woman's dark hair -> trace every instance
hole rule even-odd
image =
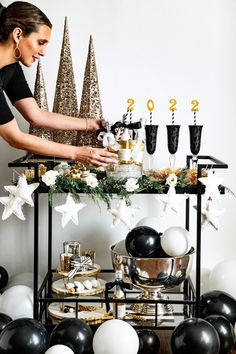
[[[32,4],[27,2],[21,1],[15,1],[5,8],[4,9],[0,3],[1,10],[0,8],[0,42],[3,42],[7,40],[11,32],[17,27],[21,28],[23,36],[27,37],[29,35],[33,32],[37,32],[39,25],[46,25],[50,28],[52,28],[52,25],[50,21],[47,17],[39,8]]]

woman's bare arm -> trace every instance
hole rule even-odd
[[[102,128],[102,123],[100,119],[85,119],[74,117],[70,117],[62,114],[51,112],[46,112],[41,110],[33,97],[25,98],[17,101],[13,104],[16,108],[28,122],[34,126],[43,127],[51,129],[66,130],[82,130],[95,131]]]
[[[79,161],[83,163],[97,167],[100,166],[106,166],[111,163],[117,162],[117,158],[116,154],[110,153],[106,149],[102,148],[95,148],[84,146],[78,147],[54,142],[43,139],[27,133],[22,132],[19,128],[15,119],[6,124],[0,125],[0,136],[6,141],[13,147],[38,154],[48,156],[60,157],[66,159]]]

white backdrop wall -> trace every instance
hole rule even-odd
[[[176,167],[185,167],[185,156],[190,153],[189,142],[188,125],[193,123],[193,114],[191,110],[191,100],[196,99],[200,101],[197,123],[203,125],[201,153],[214,156],[228,163],[229,170],[217,170],[217,175],[224,178],[224,184],[236,193],[235,175],[236,171],[235,151],[236,111],[235,99],[236,91],[236,25],[234,19],[236,4],[234,0],[179,0],[146,0],[71,0],[66,2],[61,0],[31,0],[34,4],[41,8],[48,16],[53,24],[53,32],[46,56],[42,61],[43,70],[50,109],[52,109],[60,54],[65,16],[68,17],[69,32],[78,100],[80,102],[84,72],[90,33],[93,37],[101,97],[104,116],[112,122],[118,121],[126,110],[126,99],[131,97],[135,99],[134,119],[148,116],[146,102],[150,98],[155,101],[156,107],[153,113],[153,120],[159,127],[157,148],[154,158],[154,167],[159,168],[168,167],[169,161],[165,125],[171,123],[171,114],[169,110],[169,99],[173,97],[178,100],[175,124],[181,124],[179,147],[176,157]],[[110,227],[111,217],[102,203],[100,209],[89,199],[85,198],[86,207],[79,214],[79,227],[70,222],[63,230],[61,226],[61,215],[53,212],[53,263],[56,268],[64,240],[80,240],[83,248],[92,248],[96,250],[98,263],[103,267],[111,266],[109,250],[110,244],[124,238],[128,230],[121,225],[114,229]],[[33,245],[33,209],[27,206],[24,210],[26,221],[22,221],[13,216],[5,221],[0,220],[0,264],[6,268],[10,275],[32,271]],[[211,268],[221,260],[235,258],[235,211],[236,199],[228,192],[222,199],[222,204],[226,211],[220,218],[220,228],[217,232],[210,226],[202,231],[202,265]],[[9,185],[12,177],[12,170],[8,168],[8,162],[24,154],[24,152],[10,147],[0,139],[0,196],[6,195],[4,185]],[[47,229],[46,196],[40,196],[40,255],[41,273],[45,271],[47,256]],[[132,205],[141,207],[133,220],[133,227],[143,216],[158,216],[158,204],[153,196],[134,196]],[[159,219],[160,231],[172,225],[184,225],[184,211],[180,215],[168,214]],[[32,91],[34,86],[36,66],[24,70]],[[13,109],[20,128],[28,132],[28,123]],[[195,226],[196,212],[191,210],[191,233],[195,236]],[[66,195],[58,195],[54,200],[54,205],[64,203]],[[7,6],[11,1],[2,0],[3,5]],[[195,197],[191,196],[191,205],[196,202]],[[0,206],[1,214],[4,206]]]

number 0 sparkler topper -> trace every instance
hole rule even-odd
[[[154,153],[156,149],[157,133],[158,129],[158,125],[153,125],[153,121],[152,112],[154,109],[155,105],[153,100],[149,99],[147,102],[147,106],[148,110],[150,113],[150,124],[146,124],[145,126],[146,140],[146,148],[149,155],[155,154]]]
[[[174,122],[174,114],[177,109],[176,107],[177,103],[177,100],[173,98],[169,100],[169,102],[171,105],[169,109],[172,113],[172,124],[170,125],[166,125],[167,129],[168,147],[169,153],[171,154],[170,157],[170,167],[174,169],[175,165],[175,155],[174,155],[177,151],[178,148],[179,134],[180,125],[175,125]]]
[[[193,155],[192,159],[193,167],[194,168],[196,168],[198,158],[197,157],[198,154],[200,150],[201,143],[202,125],[197,125],[197,118],[196,120],[197,113],[199,110],[198,105],[199,107],[199,101],[198,101],[194,99],[194,100],[191,101],[192,106],[191,110],[194,114],[194,123],[193,125],[189,125],[190,139],[190,149]]]

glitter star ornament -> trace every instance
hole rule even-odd
[[[119,225],[121,223],[125,225],[130,231],[131,228],[131,224],[130,226],[131,221],[131,217],[135,215],[135,213],[140,209],[138,208],[133,208],[129,206],[126,205],[126,203],[125,199],[121,199],[117,205],[118,206],[114,209],[108,209],[108,213],[112,215],[113,219],[111,227],[115,227]]]
[[[224,209],[218,210],[213,207],[213,203],[211,198],[210,197],[207,201],[206,208],[202,208],[201,212],[202,216],[202,220],[201,224],[203,228],[207,226],[207,225],[211,225],[215,230],[218,230],[219,228],[219,216],[223,214],[225,211]],[[197,210],[197,206],[193,206],[195,207],[193,208]]]
[[[93,41],[92,36],[90,36],[88,52],[85,70],[84,77],[82,94],[80,108],[79,117],[86,119],[86,118],[101,119],[103,118],[102,108],[101,104],[99,88],[97,71],[95,57]],[[95,147],[101,147],[101,142],[97,139],[96,132],[77,131],[77,146],[85,145],[89,145]]]
[[[53,106],[53,112],[59,113],[70,116],[78,117],[78,110],[76,90],[72,61],[69,37],[68,24],[67,17],[65,17],[64,30],[62,46],[61,50],[59,67],[58,72],[54,101]],[[77,131],[66,131],[56,130],[53,134],[53,140],[56,142],[73,145],[76,143]]]
[[[5,190],[7,191],[13,196],[20,199],[23,203],[27,203],[28,204],[32,207],[35,205],[31,196],[34,191],[38,188],[39,184],[40,183],[36,183],[28,184],[26,178],[26,177],[23,173],[19,178],[18,181],[17,186],[12,185],[8,186],[4,186]]]
[[[202,177],[198,178],[199,181],[206,186],[205,190],[205,194],[204,194],[207,201],[209,198],[210,197],[214,197],[219,200],[220,200],[220,193],[218,187],[223,181],[223,178],[216,177],[214,174],[214,172],[212,169],[207,171],[207,177]]]
[[[165,213],[172,211],[173,211],[176,213],[178,213],[180,209],[181,205],[184,201],[189,198],[189,195],[188,194],[180,195],[177,196],[176,191],[174,186],[170,186],[168,191],[166,195],[161,195],[155,196],[156,200],[162,204],[163,208],[162,212]]]
[[[77,203],[75,202],[72,194],[70,193],[68,193],[66,201],[66,203],[59,206],[57,206],[56,205],[55,210],[63,215],[62,216],[61,224],[63,228],[67,225],[69,221],[71,221],[76,225],[78,225],[78,212],[83,209],[86,205],[87,204],[81,203]]]
[[[2,216],[2,220],[6,220],[8,218],[13,214],[15,214],[19,219],[24,220],[25,220],[25,217],[22,211],[22,207],[24,203],[22,200],[22,199],[15,197],[12,195],[11,195],[7,197],[0,197],[0,203],[4,205],[5,208],[4,209]]]

